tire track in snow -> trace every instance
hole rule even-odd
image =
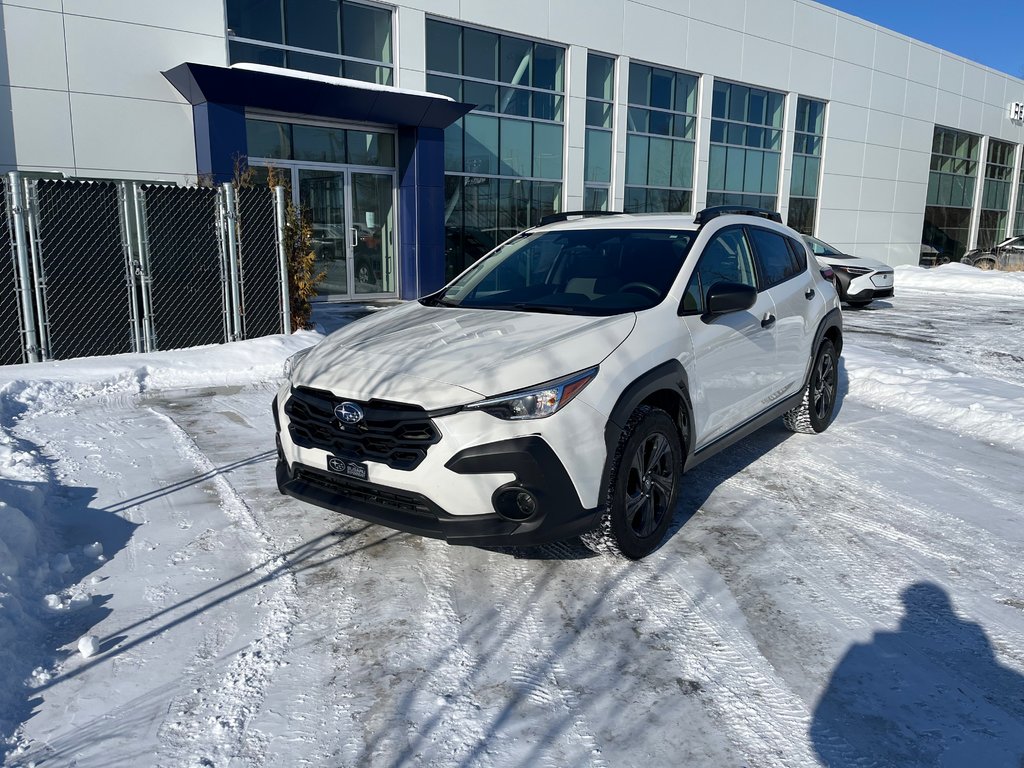
[[[161,748],[159,763],[178,766],[186,755],[199,764],[216,765],[238,760],[247,765],[263,765],[268,738],[247,728],[249,721],[262,705],[268,687],[288,646],[295,621],[296,585],[294,576],[287,570],[287,559],[271,554],[269,537],[242,498],[187,433],[169,416],[150,408],[151,412],[166,425],[177,453],[199,473],[207,475],[219,494],[223,511],[259,544],[250,556],[254,565],[262,563],[253,576],[260,576],[255,605],[263,611],[255,627],[256,639],[240,651],[226,664],[212,666],[205,680],[191,693],[172,702],[168,709],[168,718],[160,729]]]

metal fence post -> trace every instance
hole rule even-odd
[[[35,304],[38,329],[38,342],[41,360],[45,361],[50,359],[49,322],[46,301],[46,283],[41,254],[42,241],[39,235],[39,216],[36,180],[24,179],[24,187],[26,220],[33,281],[35,288]]]
[[[239,272],[238,233],[237,229],[238,219],[238,212],[236,194],[233,184],[226,182],[223,186],[225,194],[225,215],[227,226],[228,261],[230,281],[231,309],[231,340],[238,340],[243,337],[241,323],[241,290]]]
[[[285,334],[292,334],[291,322],[288,265],[285,245],[286,227],[286,215],[285,188],[279,185],[274,187],[275,199],[275,209],[277,228],[277,242],[279,259],[282,308],[282,326]]]
[[[129,287],[129,299],[131,315],[132,339],[133,352],[144,352],[144,347],[140,304],[141,280],[141,269],[135,255],[137,250],[134,246],[135,231],[134,220],[134,207],[129,197],[130,182],[121,182],[117,184],[120,225],[121,223],[122,245],[125,257],[126,277]]]
[[[39,362],[39,355],[35,314],[32,297],[28,247],[26,243],[24,212],[21,179],[19,172],[10,172],[11,210],[14,223],[16,257],[19,275],[25,352],[29,362]]]
[[[131,185],[135,216],[135,222],[137,230],[139,255],[139,273],[141,288],[141,295],[143,314],[143,331],[144,351],[149,352],[153,351],[157,348],[152,312],[151,289],[151,279],[148,256],[148,238],[145,213],[144,194],[134,181]]]

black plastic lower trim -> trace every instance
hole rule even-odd
[[[523,488],[537,499],[537,511],[524,521],[509,520],[494,511],[472,516],[452,515],[424,495],[357,480],[300,464],[291,467],[281,458],[277,464],[277,483],[282,493],[306,502],[377,524],[427,537],[443,539],[450,543],[483,546],[529,546],[572,538],[597,525],[602,509],[584,509],[565,469],[549,445],[536,435],[468,448],[450,459],[445,468],[460,474],[514,473],[516,480],[496,490],[495,499],[501,490]]]

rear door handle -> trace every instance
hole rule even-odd
[[[805,293],[805,298],[809,300],[813,299],[816,294],[814,289],[810,287]]]
[[[766,313],[761,322],[761,327],[765,329],[771,328],[775,325],[776,321],[776,317],[770,313]]]

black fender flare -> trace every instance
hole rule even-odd
[[[837,332],[836,354],[837,358],[841,355],[843,344],[843,329],[842,314],[840,309],[836,308],[829,311],[820,322],[815,334],[814,340],[811,350],[811,355],[808,362],[804,380],[804,388],[808,385],[814,361],[821,343],[828,331],[834,328]]]

